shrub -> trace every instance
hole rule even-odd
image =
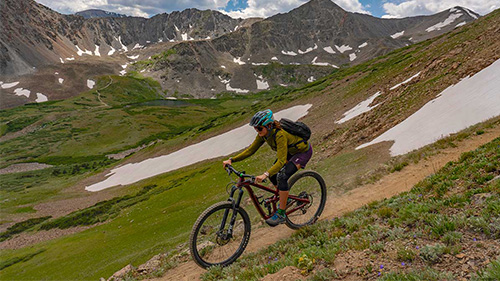
[[[455,245],[461,241],[463,235],[459,232],[454,231],[446,233],[442,238],[441,241],[447,245]]]
[[[433,264],[437,263],[441,260],[441,256],[445,253],[446,249],[446,246],[440,243],[438,243],[434,245],[427,245],[422,248],[419,255],[425,261],[430,264]]]

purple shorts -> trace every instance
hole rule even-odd
[[[313,151],[312,146],[310,143],[308,151],[300,153],[295,154],[293,155],[289,155],[288,160],[289,162],[293,162],[295,164],[300,164],[302,168],[305,168],[307,163],[308,163],[312,156]]]

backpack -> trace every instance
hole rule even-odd
[[[282,118],[279,122],[281,126],[282,129],[291,134],[294,135],[301,137],[304,141],[302,142],[306,142],[310,139],[311,133],[311,131],[309,127],[305,124],[301,122],[295,122],[291,120],[284,118]],[[295,144],[296,145],[299,143]]]

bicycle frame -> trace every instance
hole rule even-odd
[[[251,199],[255,207],[263,219],[267,219],[271,217],[270,215],[266,214],[252,188],[252,186],[272,194],[268,202],[272,205],[272,213],[277,212],[277,203],[279,200],[279,190],[276,188],[270,188],[266,186],[258,184],[253,181],[240,176],[236,186],[233,186],[233,189],[231,191],[229,200],[234,200],[234,193],[238,190],[240,191],[238,197],[236,201],[235,208],[239,208],[240,203],[244,192],[243,192],[242,188],[245,188],[248,192]],[[288,215],[302,208],[311,202],[308,198],[301,198],[297,196],[290,194],[288,198],[300,203],[296,207],[286,211],[287,216]]]

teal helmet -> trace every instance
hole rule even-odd
[[[273,113],[270,109],[265,109],[267,110],[257,112],[252,118],[249,124],[249,125],[254,127],[261,126],[265,126],[273,122],[274,122]]]

